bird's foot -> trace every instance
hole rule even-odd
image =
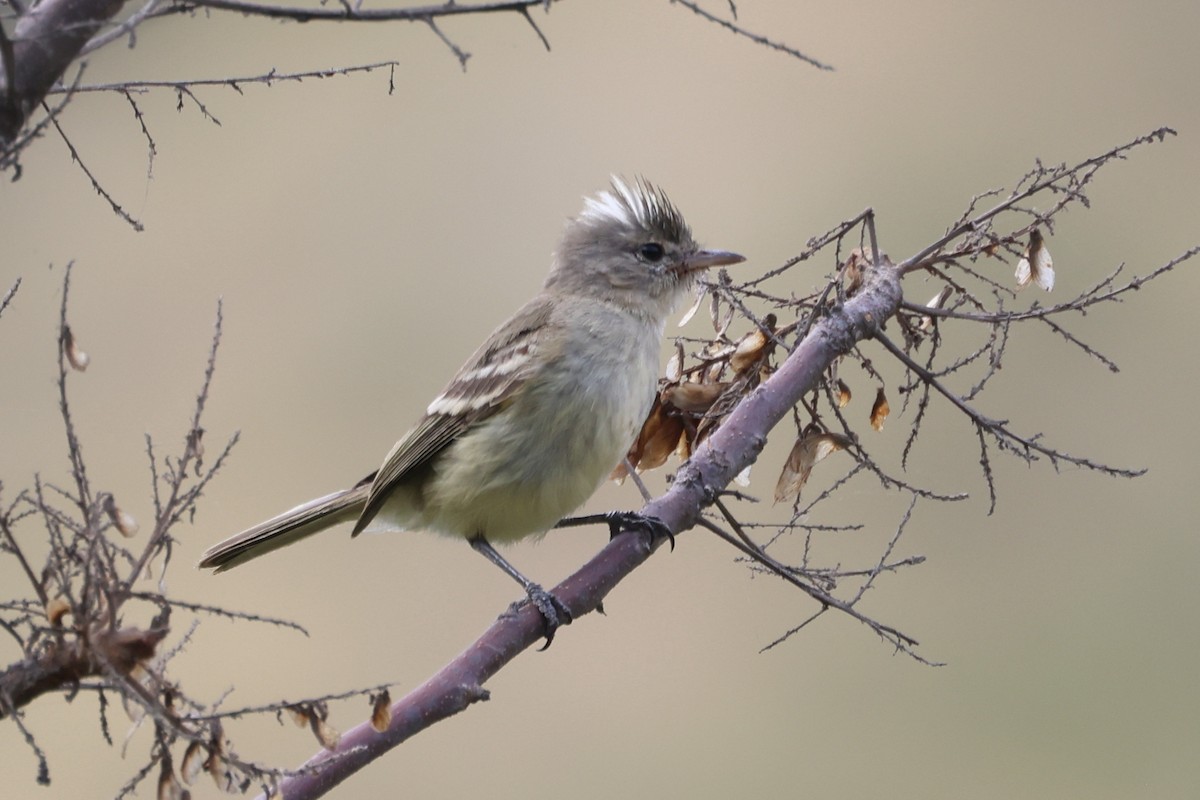
[[[532,604],[540,613],[543,623],[543,631],[546,641],[539,651],[544,651],[550,646],[559,627],[570,624],[573,620],[573,616],[568,608],[551,593],[543,589],[539,584],[531,583],[526,587],[528,598],[515,602],[509,611],[514,613],[527,604]]]
[[[675,540],[672,531],[658,518],[633,512],[614,511],[605,513],[603,517],[610,529],[610,539],[615,537],[622,532],[636,530],[644,531],[651,536],[651,542],[664,538],[668,539],[672,552],[675,545]]]

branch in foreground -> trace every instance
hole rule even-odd
[[[866,284],[854,298],[818,322],[777,370],[733,410],[720,428],[707,438],[688,462],[681,466],[669,491],[642,508],[641,513],[661,519],[676,534],[694,527],[703,511],[736,476],[756,459],[772,429],[806,393],[814,389],[834,360],[874,333],[877,322],[893,316],[902,300],[898,272],[889,265],[868,270]],[[420,687],[391,706],[391,725],[380,733],[368,721],[344,733],[338,746],[330,752],[321,752],[304,765],[304,774],[287,777],[278,788],[283,797],[294,800],[319,797],[383,754],[429,726],[489,697],[483,684],[520,653],[543,638],[542,618],[536,609],[528,605],[515,614],[502,616],[473,644]],[[661,541],[652,544],[644,533],[626,533],[615,538],[582,568],[551,590],[576,619],[596,609],[616,585],[646,560]]]
[[[0,142],[7,144],[13,141],[24,125],[29,113],[42,102],[47,92],[62,75],[87,42],[103,24],[120,10],[124,0],[43,0],[22,16],[16,26],[10,52],[5,47],[4,72],[0,77]]]

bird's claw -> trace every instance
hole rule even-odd
[[[531,583],[527,588],[527,599],[516,604],[518,606],[530,603],[538,610],[542,618],[545,643],[538,651],[544,651],[550,646],[559,627],[569,624],[573,621],[573,617],[569,609],[551,593],[546,591],[539,584]]]
[[[666,538],[669,542],[672,552],[675,545],[674,535],[667,525],[658,518],[633,512],[613,511],[604,515],[610,530],[610,539],[625,531],[634,530],[644,531],[650,535],[652,542],[658,539]]]

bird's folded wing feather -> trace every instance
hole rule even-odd
[[[430,403],[424,417],[391,450],[375,477],[365,506],[354,528],[353,536],[366,528],[385,502],[391,490],[411,473],[428,463],[465,432],[503,407],[525,384],[546,357],[539,358],[539,351],[546,347],[544,332],[550,317],[551,305],[544,296],[539,295],[493,333],[460,370],[441,394]]]

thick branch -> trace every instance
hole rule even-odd
[[[514,12],[528,14],[528,8],[547,5],[545,0],[501,0],[471,4],[459,4],[451,1],[439,5],[399,8],[355,8],[347,4],[334,7],[288,7],[238,0],[188,0],[184,5],[237,12],[243,14],[301,21],[348,21],[367,22],[390,21],[413,21],[428,22],[438,17],[459,16],[472,14]]]
[[[848,352],[859,341],[871,337],[879,323],[894,315],[902,298],[897,270],[889,266],[872,270],[858,294],[843,306],[831,308],[771,377],[737,406],[719,429],[704,441],[692,458],[679,469],[670,490],[642,508],[642,513],[659,518],[671,531],[680,532],[695,526],[701,513],[738,473],[755,460],[771,430],[805,394],[812,391],[835,358]],[[279,788],[289,800],[319,797],[379,756],[429,726],[489,696],[482,685],[522,651],[542,639],[542,622],[539,612],[529,605],[516,614],[502,616],[471,646],[420,687],[393,705],[391,725],[381,734],[366,722],[344,733],[334,753],[322,752],[305,764],[302,771],[284,780]],[[654,548],[645,535],[619,535],[589,562],[553,589],[555,596],[569,608],[575,618],[594,610],[615,586],[648,558]]]
[[[11,41],[11,54],[5,53],[3,73],[0,77],[0,142],[11,143],[22,128],[30,111],[40,104],[49,90],[100,27],[120,10],[125,0],[44,0],[20,18]]]

